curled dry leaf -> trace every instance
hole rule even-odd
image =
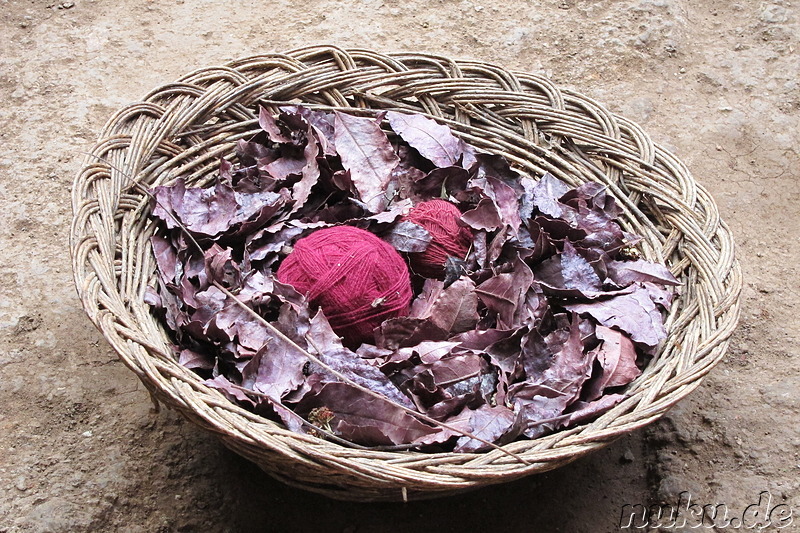
[[[421,252],[425,251],[430,243],[432,238],[429,232],[421,226],[409,221],[401,221],[394,225],[393,229],[382,237],[397,250],[401,252]]]
[[[445,288],[445,282],[435,279],[427,279],[421,293],[412,304],[409,315],[410,317],[430,320],[432,324],[452,335],[473,329],[477,323],[479,318],[477,309],[478,301],[474,283],[470,278],[465,276]]]
[[[634,288],[633,292],[626,293],[587,303],[564,304],[565,309],[590,316],[603,326],[616,327],[628,334],[633,341],[648,346],[653,347],[666,337],[666,332],[661,314],[656,308],[648,290],[641,285]]]
[[[371,212],[378,213],[384,210],[387,200],[385,195],[393,170],[399,162],[399,157],[395,154],[387,137],[376,121],[368,118],[357,117],[335,111],[335,124],[334,131],[335,145],[345,170],[349,171],[351,179],[358,192],[360,198]]]
[[[308,336],[309,347],[325,364],[359,384],[373,391],[381,394],[400,404],[409,407],[413,406],[408,398],[401,393],[377,367],[350,350],[344,347],[340,339],[336,335],[320,310],[311,321]],[[312,364],[309,371],[318,373],[331,382],[337,379],[325,369]]]
[[[485,404],[474,410],[468,410],[469,418],[469,430],[474,434],[489,442],[502,443],[507,442],[519,435],[519,425],[520,413],[503,406],[490,406]],[[484,443],[473,438],[463,436],[458,439],[454,451],[458,453],[483,451],[488,448]]]
[[[602,326],[597,326],[594,333],[602,343],[596,350],[596,358],[600,365],[601,371],[599,375],[591,380],[585,387],[584,394],[587,400],[593,401],[601,397],[603,393],[607,388],[627,385],[641,374],[641,370],[636,365],[637,356],[634,344],[627,336],[618,331]]]
[[[449,128],[423,116],[389,111],[386,116],[393,130],[406,142],[437,167],[441,168],[456,165],[468,168],[475,162],[475,153],[473,148],[460,139],[454,136]]]
[[[327,407],[334,415],[330,424],[335,433],[344,439],[366,445],[394,445],[410,443],[441,431],[422,422],[409,413],[390,404],[379,402],[372,396],[346,383],[338,382],[325,382],[314,388],[297,406],[297,413],[306,414],[314,408]]]

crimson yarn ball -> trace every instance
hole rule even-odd
[[[370,232],[350,226],[339,226],[319,230],[297,241],[292,252],[285,258],[277,270],[276,277],[280,282],[292,285],[297,291],[306,296],[310,304],[321,307],[333,330],[344,339],[345,346],[356,347],[365,342],[374,343],[374,329],[386,319],[407,315],[412,297],[412,291],[408,269],[405,261],[393,247]]]
[[[446,261],[449,256],[464,259],[473,241],[473,233],[470,228],[459,224],[461,213],[455,205],[447,201],[439,199],[434,199],[417,204],[403,219],[421,226],[431,234],[431,242],[423,252],[409,253],[409,260],[413,272],[424,277],[443,279]]]

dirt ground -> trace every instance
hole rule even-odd
[[[702,504],[726,504],[734,517],[769,495],[768,509],[784,502],[795,516],[783,531],[800,530],[800,378],[798,261],[800,257],[800,85],[800,9],[787,1],[647,0],[448,1],[255,1],[0,0],[0,340],[0,532],[187,532],[290,531],[343,532],[425,531],[618,532],[623,505],[675,502],[683,491]],[[119,361],[82,312],[72,280],[68,246],[71,180],[106,119],[119,107],[195,68],[220,64],[235,57],[323,42],[388,51],[425,51],[493,62],[546,75],[562,86],[577,89],[644,126],[654,139],[676,153],[715,197],[721,214],[734,230],[745,277],[742,319],[726,359],[708,376],[701,387],[657,423],[554,472],[448,499],[407,504],[362,504],[337,502],[281,485],[172,412],[153,413],[146,390]]]

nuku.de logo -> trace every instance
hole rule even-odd
[[[759,495],[757,503],[752,503],[739,513],[730,509],[723,503],[701,505],[693,502],[691,494],[687,491],[679,493],[677,505],[665,504],[654,504],[647,506],[640,504],[624,504],[620,517],[619,528],[637,530],[662,528],[661,529],[704,528],[708,529],[719,528],[762,530],[768,527],[779,529],[787,527],[793,523],[792,509],[787,503],[774,504],[770,491],[762,491]]]

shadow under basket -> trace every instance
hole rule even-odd
[[[397,501],[439,497],[558,468],[654,421],[695,388],[724,355],[738,318],[741,277],[729,228],[721,221],[714,201],[676,157],[653,142],[641,128],[583,95],[557,87],[547,79],[486,63],[413,53],[387,53],[323,46],[239,59],[222,66],[201,69],[152,91],[141,101],[122,108],[108,122],[74,182],[71,249],[76,286],[86,313],[154,398],[220,438],[229,447],[285,483],[340,499],[364,501]],[[668,336],[642,374],[627,389],[628,398],[592,422],[533,440],[519,440],[502,447],[525,461],[498,450],[473,454],[362,450],[297,433],[236,406],[173,358],[168,333],[143,299],[147,286],[154,283],[156,266],[149,239],[154,230],[147,196],[131,185],[128,175],[146,187],[170,183],[179,176],[196,186],[208,184],[218,173],[219,157],[233,154],[236,142],[258,132],[257,106],[299,103],[313,107],[371,113],[378,109],[420,113],[450,126],[455,133],[480,150],[505,156],[517,171],[536,178],[547,172],[574,186],[591,180],[604,184],[623,209],[622,228],[644,237],[640,247],[644,259],[664,261],[682,284],[666,321]]]

